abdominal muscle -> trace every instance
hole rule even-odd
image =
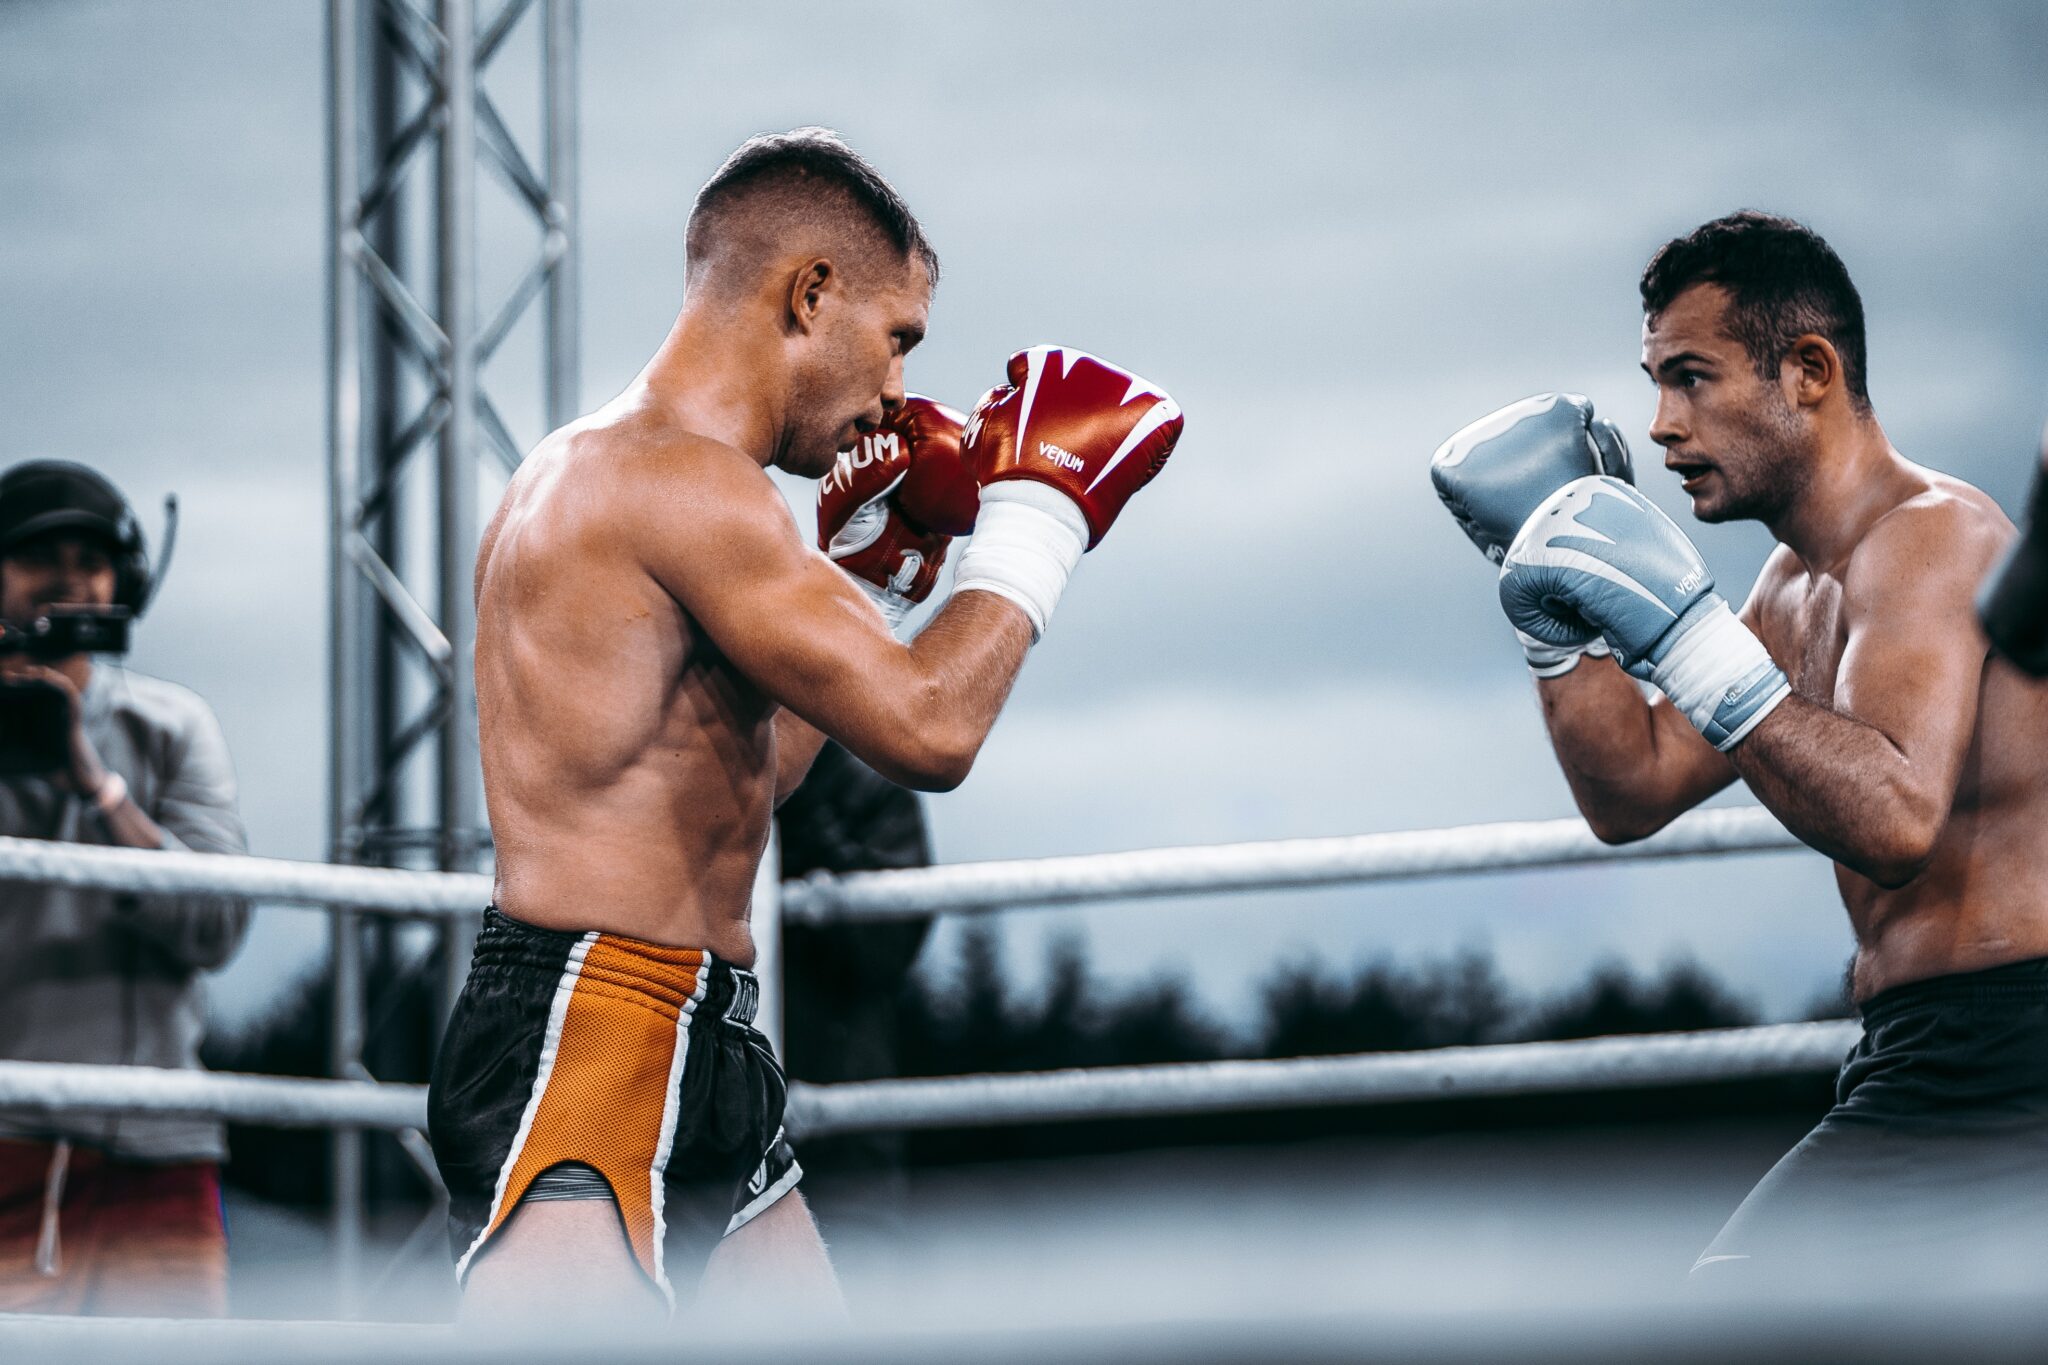
[[[2041,849],[2037,808],[2033,802],[2011,805],[1963,805],[1953,812],[1930,865],[1909,884],[1889,891],[1838,865],[1837,879],[1859,943],[1851,981],[1852,997],[1861,1002],[1886,989],[1916,981],[1987,969],[2048,954],[2048,861]]]

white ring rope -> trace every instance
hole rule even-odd
[[[1165,895],[1277,889],[1699,855],[1765,852],[1804,847],[1761,807],[1692,812],[1649,840],[1622,846],[1603,845],[1579,819],[1515,822],[1353,836],[1181,847],[1075,856],[943,865],[921,869],[810,877],[781,887],[783,916],[793,923],[880,921],[925,914],[971,912]],[[263,858],[123,849],[0,837],[0,880],[158,895],[206,894],[414,916],[474,916],[490,900],[493,879],[486,874],[429,872],[320,864]]]
[[[0,880],[151,895],[227,895],[274,903],[290,903],[419,916],[478,916],[491,897],[492,878],[486,874],[430,872],[323,864],[256,857],[105,847],[0,836]]]
[[[1082,1070],[791,1086],[788,1126],[799,1137],[858,1132],[1399,1103],[1421,1100],[1621,1089],[1833,1072],[1860,1031],[1854,1022],[1836,1021],[1660,1035],[1465,1047],[1331,1057],[1093,1068]],[[85,1112],[204,1116],[258,1124],[418,1130],[426,1124],[425,1086],[288,1079],[130,1067],[0,1062],[0,1110],[49,1114]]]
[[[426,1086],[370,1082],[303,1079],[132,1066],[0,1061],[0,1107],[16,1119],[74,1113],[99,1113],[212,1118],[269,1126],[304,1127],[357,1127],[392,1130],[423,1129],[426,1125]]]
[[[796,1086],[789,1107],[791,1131],[806,1137],[837,1133],[1357,1105],[1650,1087],[1835,1071],[1861,1031],[1857,1023],[1837,1021],[1644,1036],[1494,1045],[1281,1060],[1249,1060]]]
[[[1503,823],[1337,837],[1181,847],[1040,859],[939,865],[920,869],[811,877],[782,886],[784,921],[803,923],[886,920],[933,913],[954,913],[1167,895],[1293,888],[1697,855],[1767,852],[1805,847],[1761,806],[1691,812],[1648,840],[1621,846],[1602,844],[1579,819]]]

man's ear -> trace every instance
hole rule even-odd
[[[1842,386],[1843,374],[1839,354],[1828,340],[1816,334],[1806,334],[1797,338],[1781,363],[1781,377],[1789,384],[1788,396],[1794,404],[1804,407],[1817,407],[1829,391]]]
[[[808,335],[815,327],[826,296],[839,286],[836,268],[829,258],[814,258],[801,266],[791,277],[788,309],[790,324],[795,331]]]

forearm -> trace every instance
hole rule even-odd
[[[225,965],[238,949],[247,931],[252,909],[248,901],[232,897],[190,895],[170,898],[141,898],[134,901],[128,915],[134,926],[166,953],[193,970],[213,970]]]
[[[247,835],[238,813],[232,766],[223,736],[210,713],[191,717],[147,813],[139,809],[119,815],[128,834],[152,838],[150,847],[231,856],[247,853]],[[165,951],[197,971],[223,966],[241,944],[251,919],[251,903],[235,896],[197,895],[142,899],[132,911],[137,927]]]
[[[948,790],[963,781],[1005,702],[1032,643],[1031,624],[1016,604],[987,592],[957,592],[903,651],[901,681],[866,690],[876,709],[850,732],[833,734],[857,756],[895,783],[918,790]]]
[[[167,843],[165,832],[127,793],[123,782],[119,802],[93,802],[100,821],[115,844],[124,847],[143,849],[162,849]]]
[[[245,935],[251,915],[251,904],[243,898],[195,894],[169,897],[139,897],[124,902],[129,922],[161,949],[195,971],[221,967],[235,953]],[[155,833],[157,843],[137,846],[176,851],[224,851],[211,849],[195,850],[173,832],[141,815]]]
[[[1538,682],[1539,699],[1552,744],[1576,804],[1598,836],[1609,842],[1626,842],[1648,836],[1734,778],[1734,773],[1669,706],[1656,706],[1646,699],[1637,684],[1608,658],[1589,658],[1567,674]]]
[[[1729,754],[1758,799],[1805,843],[1883,886],[1902,885],[1923,869],[1950,811],[1945,787],[1927,780],[1885,733],[1853,717],[1795,695],[1787,699]]]

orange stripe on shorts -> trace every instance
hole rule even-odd
[[[694,1010],[702,974],[704,953],[600,935],[588,949],[565,1012],[554,1061],[527,1137],[517,1153],[496,1215],[480,1242],[488,1242],[516,1206],[533,1180],[553,1165],[570,1160],[592,1166],[611,1183],[635,1258],[652,1281],[663,1284],[657,1260],[654,1175],[669,1106],[675,1102],[673,1071],[681,1016]]]

